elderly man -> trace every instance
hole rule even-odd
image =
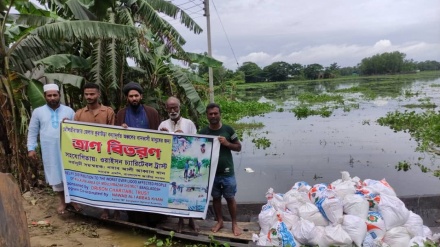
[[[100,124],[114,125],[115,119],[115,114],[112,108],[107,106],[102,105],[99,101],[100,95],[101,95],[99,85],[92,83],[86,83],[83,87],[83,95],[87,102],[87,104],[84,108],[80,109],[75,113],[74,120],[79,121]],[[101,219],[109,219],[109,209],[104,209],[101,215]],[[119,218],[119,211],[115,211],[113,216],[115,219]]]
[[[158,129],[162,131],[166,131],[172,133],[181,133],[196,134],[197,130],[195,124],[191,120],[181,117],[180,112],[180,101],[175,97],[169,97],[166,102],[166,110],[169,116],[169,119],[164,121],[160,124]],[[199,231],[199,226],[194,222],[193,218],[189,218],[189,226],[195,231]],[[177,232],[181,233],[184,225],[184,218],[179,218]],[[189,160],[185,165],[185,169],[184,176],[185,180],[188,178]]]
[[[180,112],[180,100],[175,97],[169,97],[166,102],[166,110],[169,116],[169,119],[162,122],[159,126],[159,130],[168,132],[173,133],[183,133],[196,134],[197,130],[195,124],[191,120],[181,117]]]
[[[28,156],[34,160],[38,160],[36,151],[38,134],[40,137],[41,151],[46,181],[51,185],[53,189],[58,195],[60,201],[56,211],[60,214],[64,214],[66,207],[63,182],[62,169],[62,161],[60,149],[60,123],[65,119],[73,120],[74,112],[70,107],[60,104],[60,96],[59,87],[55,84],[46,84],[43,88],[46,104],[35,109],[32,114],[30,122],[27,140]],[[72,203],[76,210],[80,210],[79,205]]]

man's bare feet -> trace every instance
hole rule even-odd
[[[74,209],[76,212],[81,212],[83,210],[80,204],[72,202],[70,204]]]
[[[190,218],[189,221],[189,227],[195,231],[195,232],[199,232],[200,230],[199,226],[196,224],[193,218]]]
[[[238,236],[242,234],[242,229],[235,223],[236,224],[232,224],[232,231],[236,237],[237,236]]]
[[[109,210],[108,209],[104,209],[100,217],[102,219],[108,219],[109,217]]]
[[[120,219],[120,211],[118,210],[114,210],[113,219],[118,220]]]
[[[179,222],[178,223],[176,232],[179,233],[181,233],[183,229],[184,225],[184,220],[183,218],[179,218]]]
[[[223,221],[218,221],[215,226],[211,228],[211,231],[215,233],[218,232],[222,227],[223,229]]]
[[[61,215],[65,213],[66,205],[65,203],[60,202],[59,206],[57,208],[57,213]]]

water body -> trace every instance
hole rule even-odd
[[[378,180],[385,178],[399,196],[440,194],[440,179],[429,173],[424,173],[414,164],[409,171],[397,171],[395,166],[399,161],[418,162],[432,169],[440,169],[440,158],[434,155],[415,151],[417,144],[408,133],[394,131],[388,127],[378,125],[376,120],[389,112],[409,110],[421,111],[421,109],[409,109],[402,106],[411,103],[420,104],[419,99],[430,98],[430,102],[440,106],[440,87],[432,87],[431,84],[440,84],[440,78],[432,80],[418,80],[398,82],[385,90],[375,85],[378,81],[349,81],[339,84],[325,84],[312,83],[306,86],[300,86],[292,84],[275,85],[269,88],[251,89],[238,91],[238,98],[242,100],[250,100],[269,101],[284,109],[284,112],[273,112],[260,116],[241,119],[245,122],[262,122],[265,127],[243,136],[242,151],[234,154],[238,187],[237,202],[266,202],[265,193],[271,187],[276,192],[285,193],[298,181],[305,181],[312,185],[318,183],[330,183],[341,177],[340,171],[348,171],[352,177],[357,176],[362,179],[368,178]],[[340,88],[348,88],[362,84],[370,84],[379,96],[373,100],[366,100],[359,94],[347,94],[343,96],[359,103],[359,108],[344,113],[343,109],[335,109],[330,117],[311,116],[305,119],[298,120],[290,110],[297,104],[296,96],[302,92],[324,93]],[[272,145],[264,150],[256,148],[251,139],[265,137],[271,141]],[[418,93],[417,96],[405,97],[405,92]],[[247,173],[244,168],[250,168],[255,172]]]

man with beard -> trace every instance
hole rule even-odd
[[[74,121],[90,122],[89,123],[101,124],[114,125],[115,121],[115,114],[112,108],[107,106],[102,105],[99,101],[100,95],[101,95],[99,85],[92,83],[86,83],[83,88],[83,95],[87,102],[87,106],[75,112]],[[101,219],[109,219],[109,209],[104,209],[101,215]],[[119,218],[119,211],[115,211],[113,216],[115,219]]]
[[[46,84],[43,88],[46,104],[35,109],[32,114],[30,122],[27,140],[28,156],[36,162],[38,159],[36,151],[37,145],[37,137],[40,135],[41,150],[45,176],[47,182],[53,189],[57,193],[60,201],[56,211],[60,214],[64,214],[66,208],[62,172],[62,161],[60,149],[60,123],[65,119],[73,120],[74,112],[70,107],[60,104],[60,96],[59,87],[55,84]],[[72,205],[77,210],[81,210],[78,204],[72,203]]]
[[[173,133],[181,133],[196,134],[197,130],[195,124],[191,120],[181,117],[180,112],[180,102],[178,98],[174,97],[169,97],[166,102],[166,110],[169,116],[169,119],[162,122],[159,126],[159,130],[168,132]]]
[[[115,125],[121,126],[125,128],[130,127],[149,129],[157,130],[160,122],[160,118],[157,110],[149,106],[141,104],[143,90],[141,86],[137,83],[133,82],[129,82],[124,86],[122,91],[126,95],[128,103],[126,107],[118,111],[116,118]]]
[[[181,117],[180,112],[180,100],[175,97],[169,97],[166,102],[166,110],[168,113],[169,119],[161,122],[158,129],[161,131],[166,131],[172,133],[181,133],[196,134],[197,130],[195,124],[191,120]],[[194,222],[193,218],[189,218],[189,225],[194,231],[199,232],[199,226]],[[176,232],[181,233],[184,225],[184,218],[180,217],[179,219],[178,226]],[[185,182],[188,177],[189,161],[187,160],[185,167],[184,176]]]
[[[226,199],[232,223],[232,231],[235,236],[242,234],[242,230],[238,227],[236,218],[237,212],[237,207],[235,197],[237,187],[234,170],[234,165],[231,150],[237,152],[241,151],[241,144],[236,133],[232,127],[221,122],[221,111],[220,106],[214,103],[209,103],[206,108],[206,113],[209,125],[201,130],[199,134],[218,136],[218,139],[221,145],[220,148],[218,164],[211,194],[213,198],[213,205],[217,223],[211,230],[213,232],[218,232],[223,226],[223,221],[221,199],[222,195]]]
[[[134,82],[129,82],[121,89],[127,98],[127,106],[119,111],[116,116],[115,125],[124,127],[125,128],[132,127],[137,128],[157,130],[160,122],[160,118],[157,110],[152,107],[141,104],[143,89],[139,84]],[[163,219],[163,215],[133,211],[128,211],[127,213],[129,222],[144,224],[145,223],[151,227],[155,227],[157,223]]]

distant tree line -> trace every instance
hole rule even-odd
[[[409,60],[405,59],[406,54],[397,51],[378,54],[371,57],[364,58],[357,66],[349,67],[341,67],[336,63],[332,63],[330,66],[326,67],[316,63],[307,65],[296,63],[291,64],[281,61],[275,62],[263,68],[259,67],[255,62],[244,62],[235,72],[224,67],[213,68],[214,82],[217,85],[221,85],[227,81],[243,81],[247,83],[274,81],[301,80],[310,80],[334,78],[342,76],[361,75],[380,75],[387,74],[410,73],[421,71],[425,71],[440,70],[440,62],[428,60],[423,62],[416,62],[411,59]],[[208,67],[201,65],[192,69],[200,76],[208,78]]]

